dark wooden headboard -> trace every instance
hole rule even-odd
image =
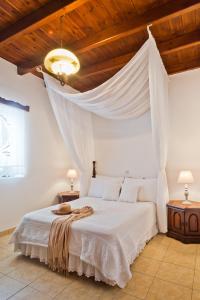
[[[96,178],[96,161],[91,162],[93,163],[93,168],[92,177],[95,178]]]

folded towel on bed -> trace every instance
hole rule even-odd
[[[51,226],[49,237],[48,246],[48,264],[51,269],[55,271],[64,272],[68,270],[69,245],[71,222],[72,224],[72,222],[88,216],[94,213],[93,208],[89,206],[86,206],[80,209],[75,209],[69,216],[59,217],[54,220]]]

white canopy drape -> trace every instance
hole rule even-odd
[[[156,156],[158,175],[157,204],[158,225],[161,232],[166,232],[167,228],[166,215],[166,204],[168,200],[168,191],[165,171],[167,155],[167,114],[168,92],[168,77],[164,67],[154,39],[149,31],[149,38],[133,58],[118,72],[111,78],[101,85],[93,89],[83,93],[77,91],[68,86],[62,87],[58,81],[46,74],[44,74],[45,81],[50,100],[60,129],[68,149],[75,163],[81,174],[81,194],[84,195],[87,193],[88,184],[91,173],[91,162],[94,158],[94,147],[92,129],[91,112],[103,117],[113,119],[125,119],[138,117],[151,108],[152,133]]]
[[[63,138],[69,154],[73,161],[80,174],[80,185],[81,189],[80,192],[81,196],[87,195],[89,183],[91,176],[91,171],[92,161],[95,161],[94,148],[93,131],[92,126],[91,113],[83,110],[78,106],[67,100],[62,96],[57,93],[52,89],[48,88],[47,90],[59,128]]]
[[[110,79],[99,86],[93,89],[83,93],[80,93],[68,86],[61,87],[58,81],[46,74],[44,74],[46,84],[49,89],[53,90],[66,99],[78,105],[84,109],[105,118],[116,119],[124,119],[138,117],[148,110],[150,106],[149,99],[149,76],[148,72],[149,50],[149,39],[131,60],[118,72]]]

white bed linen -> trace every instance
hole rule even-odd
[[[156,224],[156,215],[155,204],[146,202],[129,203],[125,203],[113,201],[107,201],[97,198],[84,197],[69,203],[74,208],[90,205],[94,208],[94,214],[88,217],[72,223],[72,227],[69,248],[69,252],[71,256],[79,257],[81,261],[93,266],[97,270],[107,279],[107,282],[111,282],[116,284],[123,288],[132,276],[130,269],[130,265],[144,246],[146,241],[157,233]],[[53,206],[26,214],[12,236],[11,241],[15,243],[15,247],[20,249],[20,245],[30,245],[43,247],[47,248],[50,229],[52,221],[59,216],[54,215],[51,211],[56,206]]]

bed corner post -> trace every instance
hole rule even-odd
[[[96,161],[91,162],[93,163],[93,168],[92,177],[95,178],[96,178]]]

